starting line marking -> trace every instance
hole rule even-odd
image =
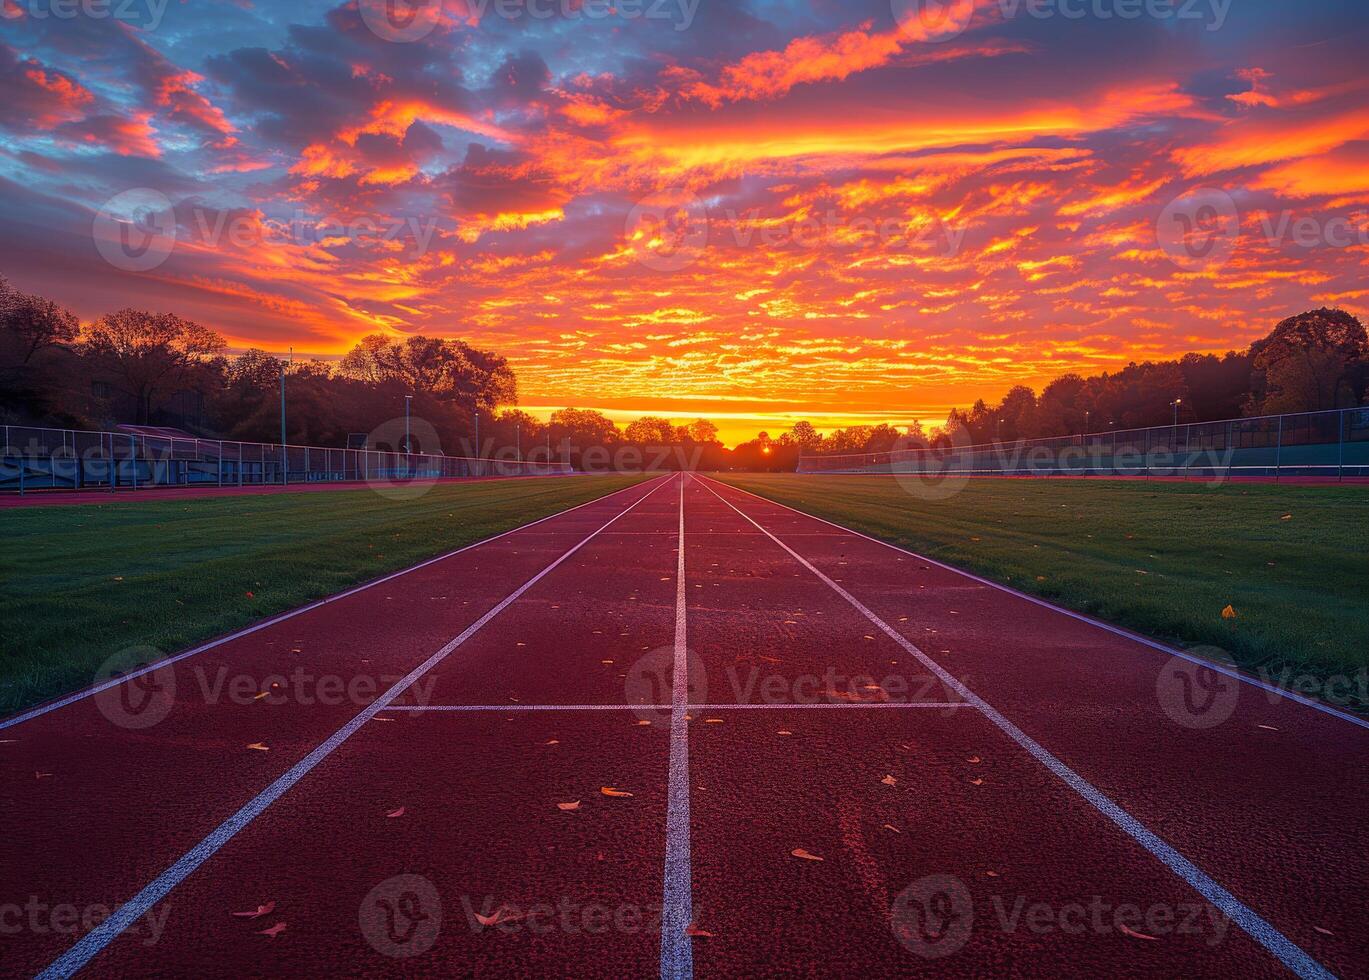
[[[1035,741],[827,575],[705,483],[706,488],[740,516],[758,529],[942,680],[944,684],[976,707],[996,726],[1118,827],[1223,912],[1245,932],[1301,978],[1334,978],[1332,973],[1156,834]]]
[[[597,704],[497,705],[431,705],[415,706],[390,704],[388,711],[396,714],[445,713],[562,712],[628,712],[643,711],[664,712],[673,710],[674,704]],[[845,702],[745,703],[685,704],[686,711],[781,710],[957,709],[966,708],[978,711],[977,705],[963,701],[959,702]]]
[[[665,483],[657,482],[651,489],[540,571],[394,685],[381,696],[230,817],[98,926],[84,936],[38,975],[43,980],[71,977],[169,893],[377,714],[390,707],[394,700],[524,594],[592,540],[602,531],[654,494]]]

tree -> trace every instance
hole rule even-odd
[[[550,420],[559,437],[570,440],[574,445],[583,446],[599,445],[606,446],[612,445],[620,440],[621,435],[617,427],[608,417],[597,411],[566,408],[553,413]]]
[[[14,291],[6,280],[0,279],[0,365],[8,372],[19,371],[29,366],[36,355],[48,349],[73,342],[79,333],[79,322],[75,315],[51,300]]]
[[[1252,345],[1253,367],[1259,380],[1249,406],[1258,414],[1322,411],[1357,405],[1362,373],[1369,358],[1369,341],[1364,326],[1352,315],[1342,310],[1323,308],[1290,317],[1279,323],[1268,337]]]
[[[804,452],[814,452],[822,446],[822,437],[809,421],[801,420],[794,425],[788,432],[782,434],[778,442],[787,446],[793,446]]]
[[[471,411],[494,412],[498,406],[517,403],[516,377],[502,356],[474,348],[462,341],[421,336],[409,337],[401,343],[383,334],[373,334],[363,338],[341,361],[338,372],[343,376],[377,385],[401,386],[411,393],[431,395],[438,400],[454,402]]]
[[[704,419],[699,419],[684,427],[687,439],[697,444],[707,446],[720,445],[718,426],[712,422]]]
[[[674,444],[676,433],[674,425],[666,419],[659,417],[646,416],[628,424],[624,434],[627,441],[641,445],[659,446]]]
[[[124,309],[102,317],[91,326],[84,340],[85,351],[134,402],[136,419],[139,424],[147,424],[177,387],[188,383],[202,361],[224,350],[227,345],[222,337],[210,329],[172,314],[158,314],[132,309]]]

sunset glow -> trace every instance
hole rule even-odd
[[[144,21],[41,15],[48,8],[1,0],[0,188],[9,232],[0,246],[0,270],[22,288],[58,298],[87,320],[124,305],[174,311],[220,331],[232,345],[334,358],[374,331],[458,337],[509,356],[523,408],[541,416],[563,406],[601,409],[612,417],[713,418],[728,443],[807,418],[821,429],[874,421],[939,423],[951,408],[1073,371],[1097,373],[1137,360],[1244,346],[1289,314],[1320,305],[1369,314],[1369,78],[1361,68],[1369,15],[1360,5],[1316,2],[1289,8],[1272,0],[1197,4],[1191,17],[1041,17],[1000,1],[949,4],[964,30],[931,29],[908,2],[688,2],[503,4],[431,0],[418,38],[389,38],[375,26],[384,0],[140,4]],[[107,202],[134,191],[161,195],[174,209],[174,248],[152,269],[117,268],[97,247],[99,219],[139,220]],[[1174,201],[1209,188],[1233,204],[1238,230],[1215,260],[1188,261],[1163,234]]]

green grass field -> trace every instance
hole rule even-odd
[[[1369,660],[1369,487],[1229,485],[1219,487],[1167,482],[1056,480],[973,480],[957,495],[933,503],[909,493],[892,477],[725,474],[728,483],[1049,600],[1169,642],[1220,647],[1239,664],[1279,682],[1284,671],[1327,677],[1350,675],[1358,692]],[[1238,612],[1234,621],[1221,618],[1228,603]]]
[[[0,716],[92,683],[98,668],[111,655],[130,646],[150,646],[168,654],[284,611],[638,482],[638,476],[583,477],[437,485],[419,499],[396,502],[367,489],[8,509],[0,513],[0,695]]]

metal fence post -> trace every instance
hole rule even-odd
[[[130,434],[131,461],[132,463],[132,489],[138,490],[138,476],[137,455],[136,436]]]
[[[1343,483],[1344,454],[1345,428],[1349,410],[1342,410],[1338,415],[1338,483]]]
[[[1283,429],[1283,417],[1281,414],[1278,418],[1276,453],[1276,484],[1280,482],[1281,474],[1282,431]]]

